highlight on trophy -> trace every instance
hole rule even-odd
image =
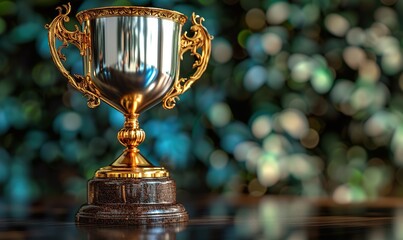
[[[175,182],[169,177],[169,173],[165,168],[154,166],[139,152],[138,146],[144,141],[146,134],[140,127],[138,118],[141,113],[160,103],[167,109],[172,109],[181,94],[188,90],[201,76],[207,67],[210,55],[212,37],[202,24],[204,19],[193,13],[191,20],[192,24],[190,37],[187,32],[182,33],[182,27],[187,20],[186,16],[178,12],[164,9],[135,6],[107,7],[90,9],[79,12],[76,16],[82,28],[76,26],[75,31],[67,30],[64,25],[68,21],[71,8],[70,3],[57,8],[59,14],[47,25],[49,45],[53,61],[59,70],[73,87],[84,94],[88,99],[88,106],[93,108],[99,105],[101,100],[121,112],[125,118],[124,126],[117,134],[118,141],[126,148],[122,154],[110,165],[99,169],[88,185],[88,204],[83,206],[77,215],[77,222],[109,222],[135,224],[178,222],[187,220],[187,214],[182,205],[176,203]],[[83,75],[72,75],[63,65],[63,61],[67,59],[61,50],[70,44],[76,46],[83,58],[84,70]],[[179,77],[180,62],[187,51],[195,58],[193,75],[186,78]],[[63,44],[56,48],[58,40]]]

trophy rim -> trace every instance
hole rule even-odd
[[[159,8],[138,6],[111,6],[107,7],[94,8],[81,11],[76,14],[76,17],[80,23],[80,24],[87,20],[92,20],[98,18],[104,17],[127,16],[137,16],[154,17],[166,19],[179,23],[183,26],[187,20],[187,16],[179,12],[171,10]]]

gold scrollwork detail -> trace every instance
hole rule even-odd
[[[62,60],[65,61],[67,57],[60,51],[64,48],[67,47],[70,43],[77,47],[82,56],[86,54],[89,40],[86,31],[82,32],[80,31],[78,26],[75,24],[75,31],[69,31],[64,27],[64,23],[70,20],[68,16],[71,10],[71,6],[69,2],[67,5],[60,6],[55,9],[58,10],[59,14],[50,24],[46,24],[45,27],[49,31],[48,33],[49,45],[52,58],[60,72],[66,77],[71,85],[76,89],[82,92],[87,97],[88,101],[87,103],[89,107],[94,108],[100,104],[100,95],[93,84],[89,76],[84,77],[76,74],[73,77],[65,68],[62,63]],[[62,45],[56,49],[56,38],[62,42]],[[65,11],[63,14],[63,7]]]
[[[172,109],[175,105],[180,95],[189,89],[193,83],[199,79],[206,69],[207,67],[211,52],[211,41],[213,38],[208,32],[206,28],[201,24],[205,19],[193,13],[192,16],[192,25],[190,29],[194,33],[192,37],[187,36],[187,31],[182,35],[181,40],[180,58],[183,60],[183,54],[188,51],[190,51],[190,54],[196,58],[196,59],[192,67],[197,69],[189,78],[180,78],[176,80],[171,90],[167,93],[163,99],[163,107],[166,109]],[[197,51],[201,47],[201,54]]]
[[[79,12],[76,16],[79,22],[81,23],[86,20],[89,20],[102,17],[117,16],[150,16],[172,20],[181,24],[182,25],[187,21],[187,17],[179,12],[163,9],[145,7],[133,6],[123,6],[119,7],[111,7],[97,8],[86,10]]]
[[[82,92],[87,99],[87,106],[90,108],[94,108],[100,105],[100,93],[96,88],[88,75],[84,77],[80,75],[76,74],[74,74],[75,78],[75,83],[78,85],[75,88]],[[79,81],[76,80],[78,79]]]

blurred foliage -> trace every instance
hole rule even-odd
[[[99,1],[71,1],[73,8],[72,13],[89,8],[113,5],[141,5],[173,9],[190,16],[193,11],[205,18],[205,26],[214,37],[212,55],[209,68],[202,78],[181,99],[174,110],[167,111],[158,106],[144,113],[139,120],[148,137],[141,147],[141,152],[154,163],[167,166],[177,182],[178,188],[190,193],[214,191],[229,194],[247,193],[256,196],[267,194],[284,194],[312,196],[330,196],[339,202],[361,201],[387,195],[403,196],[403,128],[402,19],[403,2],[394,0],[314,0],[310,1],[226,0],[171,1],[163,0]],[[123,122],[122,115],[103,103],[96,109],[88,109],[84,97],[69,87],[65,79],[59,74],[50,57],[46,30],[42,27],[57,15],[56,7],[62,3],[51,0],[0,0],[0,181],[1,201],[31,202],[41,198],[65,194],[85,198],[87,181],[99,167],[110,164],[123,149],[115,137]],[[73,72],[80,73],[82,65],[78,51],[71,46],[67,52],[66,66]],[[182,63],[183,76],[191,72],[191,60]],[[68,27],[72,28],[77,22],[72,15]]]

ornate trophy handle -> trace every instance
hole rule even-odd
[[[75,73],[73,77],[66,69],[63,65],[61,60],[66,61],[66,56],[60,51],[64,48],[67,47],[70,43],[76,46],[80,50],[80,55],[84,56],[86,54],[86,50],[88,46],[88,33],[79,31],[79,26],[75,25],[76,31],[70,31],[65,28],[63,24],[65,22],[69,22],[68,14],[70,13],[71,9],[70,2],[66,5],[60,6],[55,9],[58,10],[59,14],[50,24],[46,24],[45,27],[48,31],[49,46],[53,61],[61,73],[67,78],[69,83],[76,89],[82,92],[88,99],[87,105],[91,108],[97,107],[100,103],[99,93],[93,84],[89,76],[82,76]],[[62,45],[56,50],[56,38],[62,41]],[[67,11],[63,14],[63,7]]]
[[[208,32],[206,28],[201,24],[205,19],[193,13],[192,16],[192,25],[190,29],[195,33],[192,37],[188,37],[186,32],[182,35],[180,45],[180,52],[179,52],[181,60],[183,60],[183,54],[187,51],[191,50],[191,55],[195,56],[196,60],[192,66],[197,70],[188,78],[178,78],[169,92],[165,96],[162,101],[163,101],[163,107],[166,109],[171,109],[175,106],[176,102],[180,95],[189,89],[193,83],[199,79],[206,69],[209,61],[211,50],[211,41],[213,38]],[[201,53],[196,51],[201,47]]]

